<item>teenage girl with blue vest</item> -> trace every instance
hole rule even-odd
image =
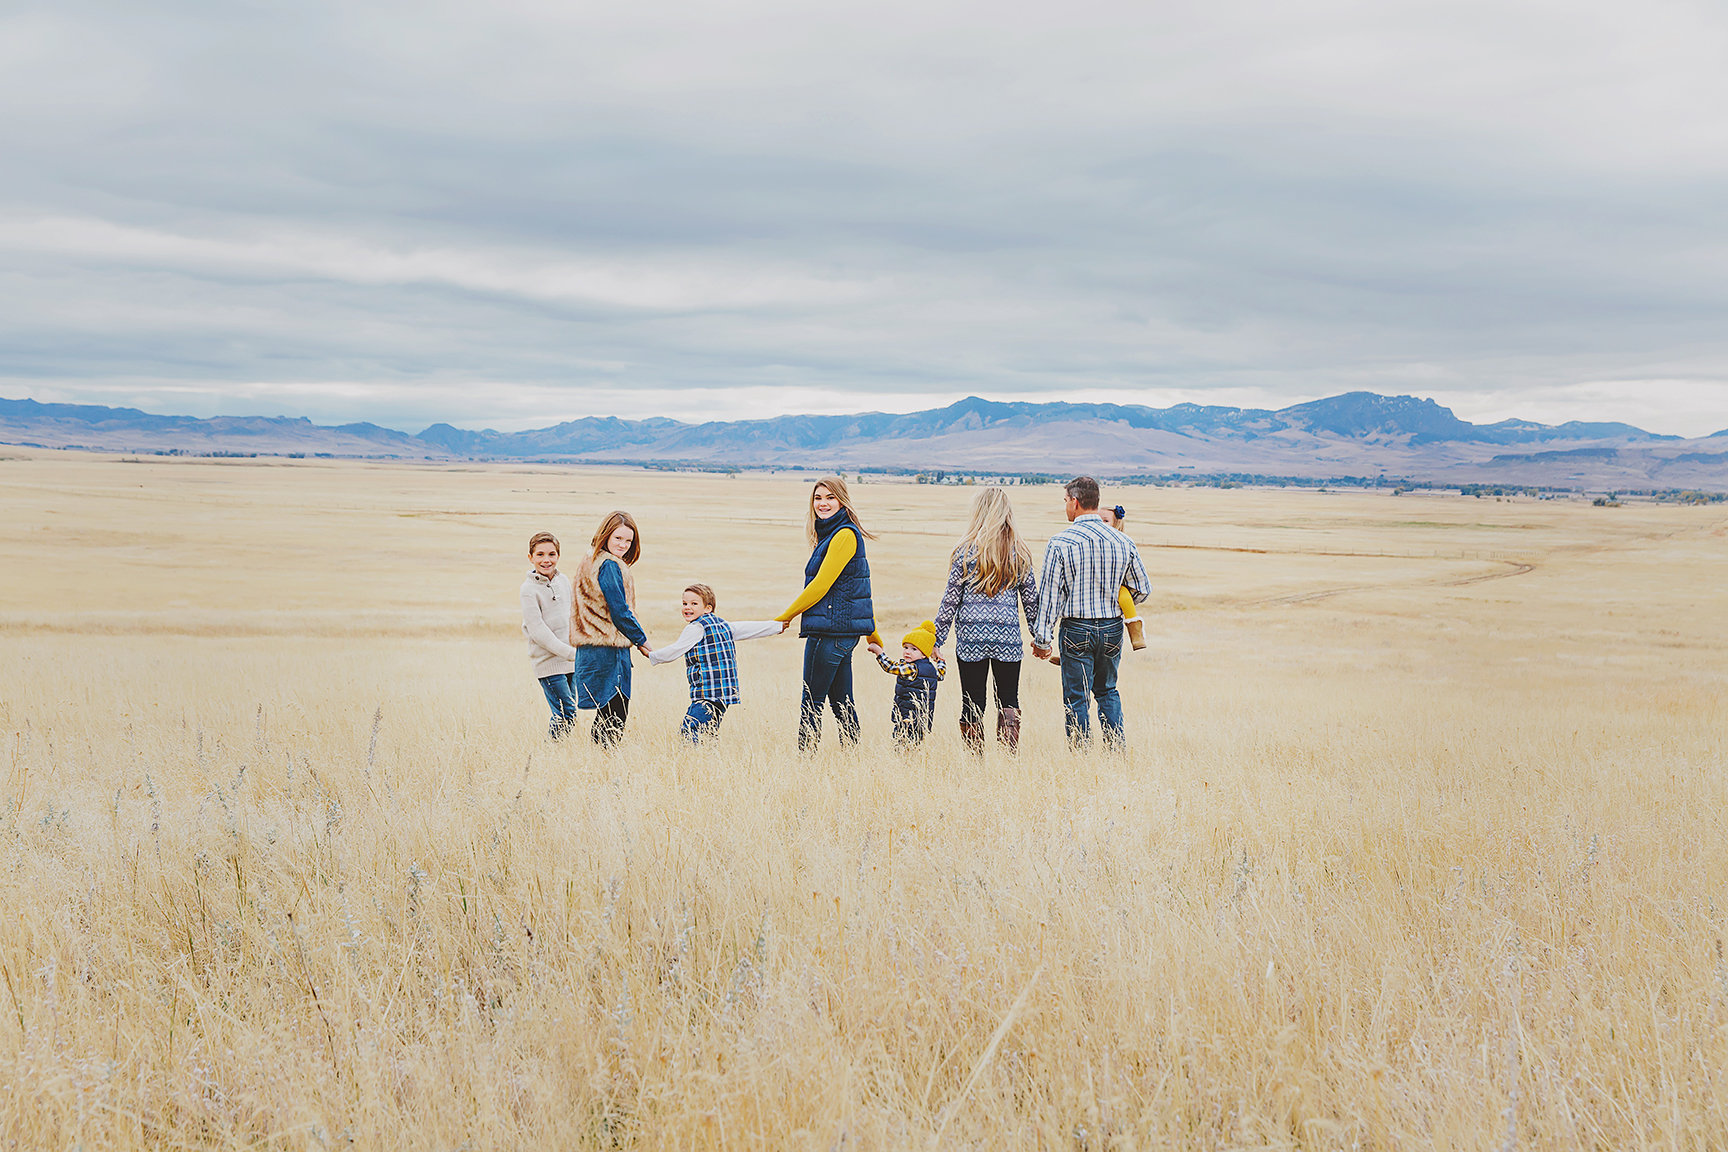
[[[859,723],[853,694],[852,655],[861,637],[880,646],[874,616],[869,569],[864,540],[875,538],[862,528],[852,507],[844,480],[830,476],[815,483],[807,511],[807,534],[813,550],[805,569],[805,588],[776,621],[786,622],[799,615],[801,637],[805,639],[799,749],[810,750],[819,742],[823,704],[831,707],[842,744],[856,743]]]

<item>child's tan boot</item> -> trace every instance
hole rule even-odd
[[[1133,650],[1140,650],[1146,647],[1143,631],[1143,622],[1141,618],[1136,617],[1126,620],[1126,626]]]

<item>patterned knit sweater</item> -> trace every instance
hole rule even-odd
[[[1020,582],[1005,589],[994,597],[985,596],[976,584],[976,553],[968,550],[954,557],[935,623],[936,644],[940,647],[951,627],[955,630],[956,659],[968,662],[983,660],[1020,661],[1024,656],[1020,619],[1022,612],[1029,625],[1037,618],[1038,590],[1035,576],[1029,570]]]

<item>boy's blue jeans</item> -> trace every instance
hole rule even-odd
[[[728,705],[703,699],[693,699],[681,724],[681,733],[694,744],[706,738],[717,734]]]
[[[823,706],[826,701],[834,713],[839,739],[842,744],[856,744],[859,726],[853,693],[852,655],[860,636],[817,635],[806,638],[803,668],[803,686],[798,746],[802,752],[814,748],[819,741]]]
[[[1107,743],[1119,746],[1124,742],[1124,728],[1120,700],[1116,682],[1122,647],[1123,623],[1121,618],[1070,618],[1061,620],[1059,636],[1066,733],[1071,744],[1091,739],[1088,695],[1096,699],[1100,728]]]
[[[574,673],[548,675],[538,679],[552,713],[549,730],[552,739],[558,739],[564,736],[576,722],[578,712],[574,689]]]

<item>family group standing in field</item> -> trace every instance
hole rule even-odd
[[[1020,731],[1019,678],[1024,652],[1021,616],[1030,630],[1033,656],[1060,664],[1067,738],[1075,745],[1090,739],[1093,700],[1105,742],[1120,746],[1125,732],[1116,682],[1125,630],[1136,649],[1144,646],[1136,606],[1147,598],[1151,585],[1120,506],[1101,512],[1097,480],[1081,475],[1064,486],[1067,526],[1050,540],[1036,576],[1031,552],[1019,534],[1006,490],[987,486],[974,498],[968,528],[953,550],[947,583],[935,616],[904,636],[899,658],[888,655],[877,629],[866,541],[875,538],[861,523],[843,479],[827,476],[814,484],[805,516],[811,552],[798,596],[773,621],[729,622],[718,615],[716,595],[707,584],[692,583],[681,593],[685,627],[675,642],[655,650],[636,616],[632,567],[641,554],[640,530],[628,512],[614,511],[604,519],[572,577],[559,572],[560,544],[551,532],[536,533],[528,543],[532,569],[520,588],[524,630],[535,671],[551,710],[550,734],[560,739],[576,724],[580,710],[595,711],[590,736],[603,747],[615,745],[626,726],[634,649],[655,665],[685,658],[691,701],[680,730],[694,742],[715,734],[739,694],[736,642],[784,633],[795,616],[805,644],[798,747],[810,751],[819,741],[824,707],[831,711],[842,744],[857,741],[859,724],[853,689],[852,657],[860,639],[894,681],[893,731],[901,746],[917,745],[931,729],[937,687],[947,674],[941,646],[952,628],[962,693],[960,735],[971,752],[983,753],[989,687],[994,681],[998,739],[1009,752],[1017,749]]]

